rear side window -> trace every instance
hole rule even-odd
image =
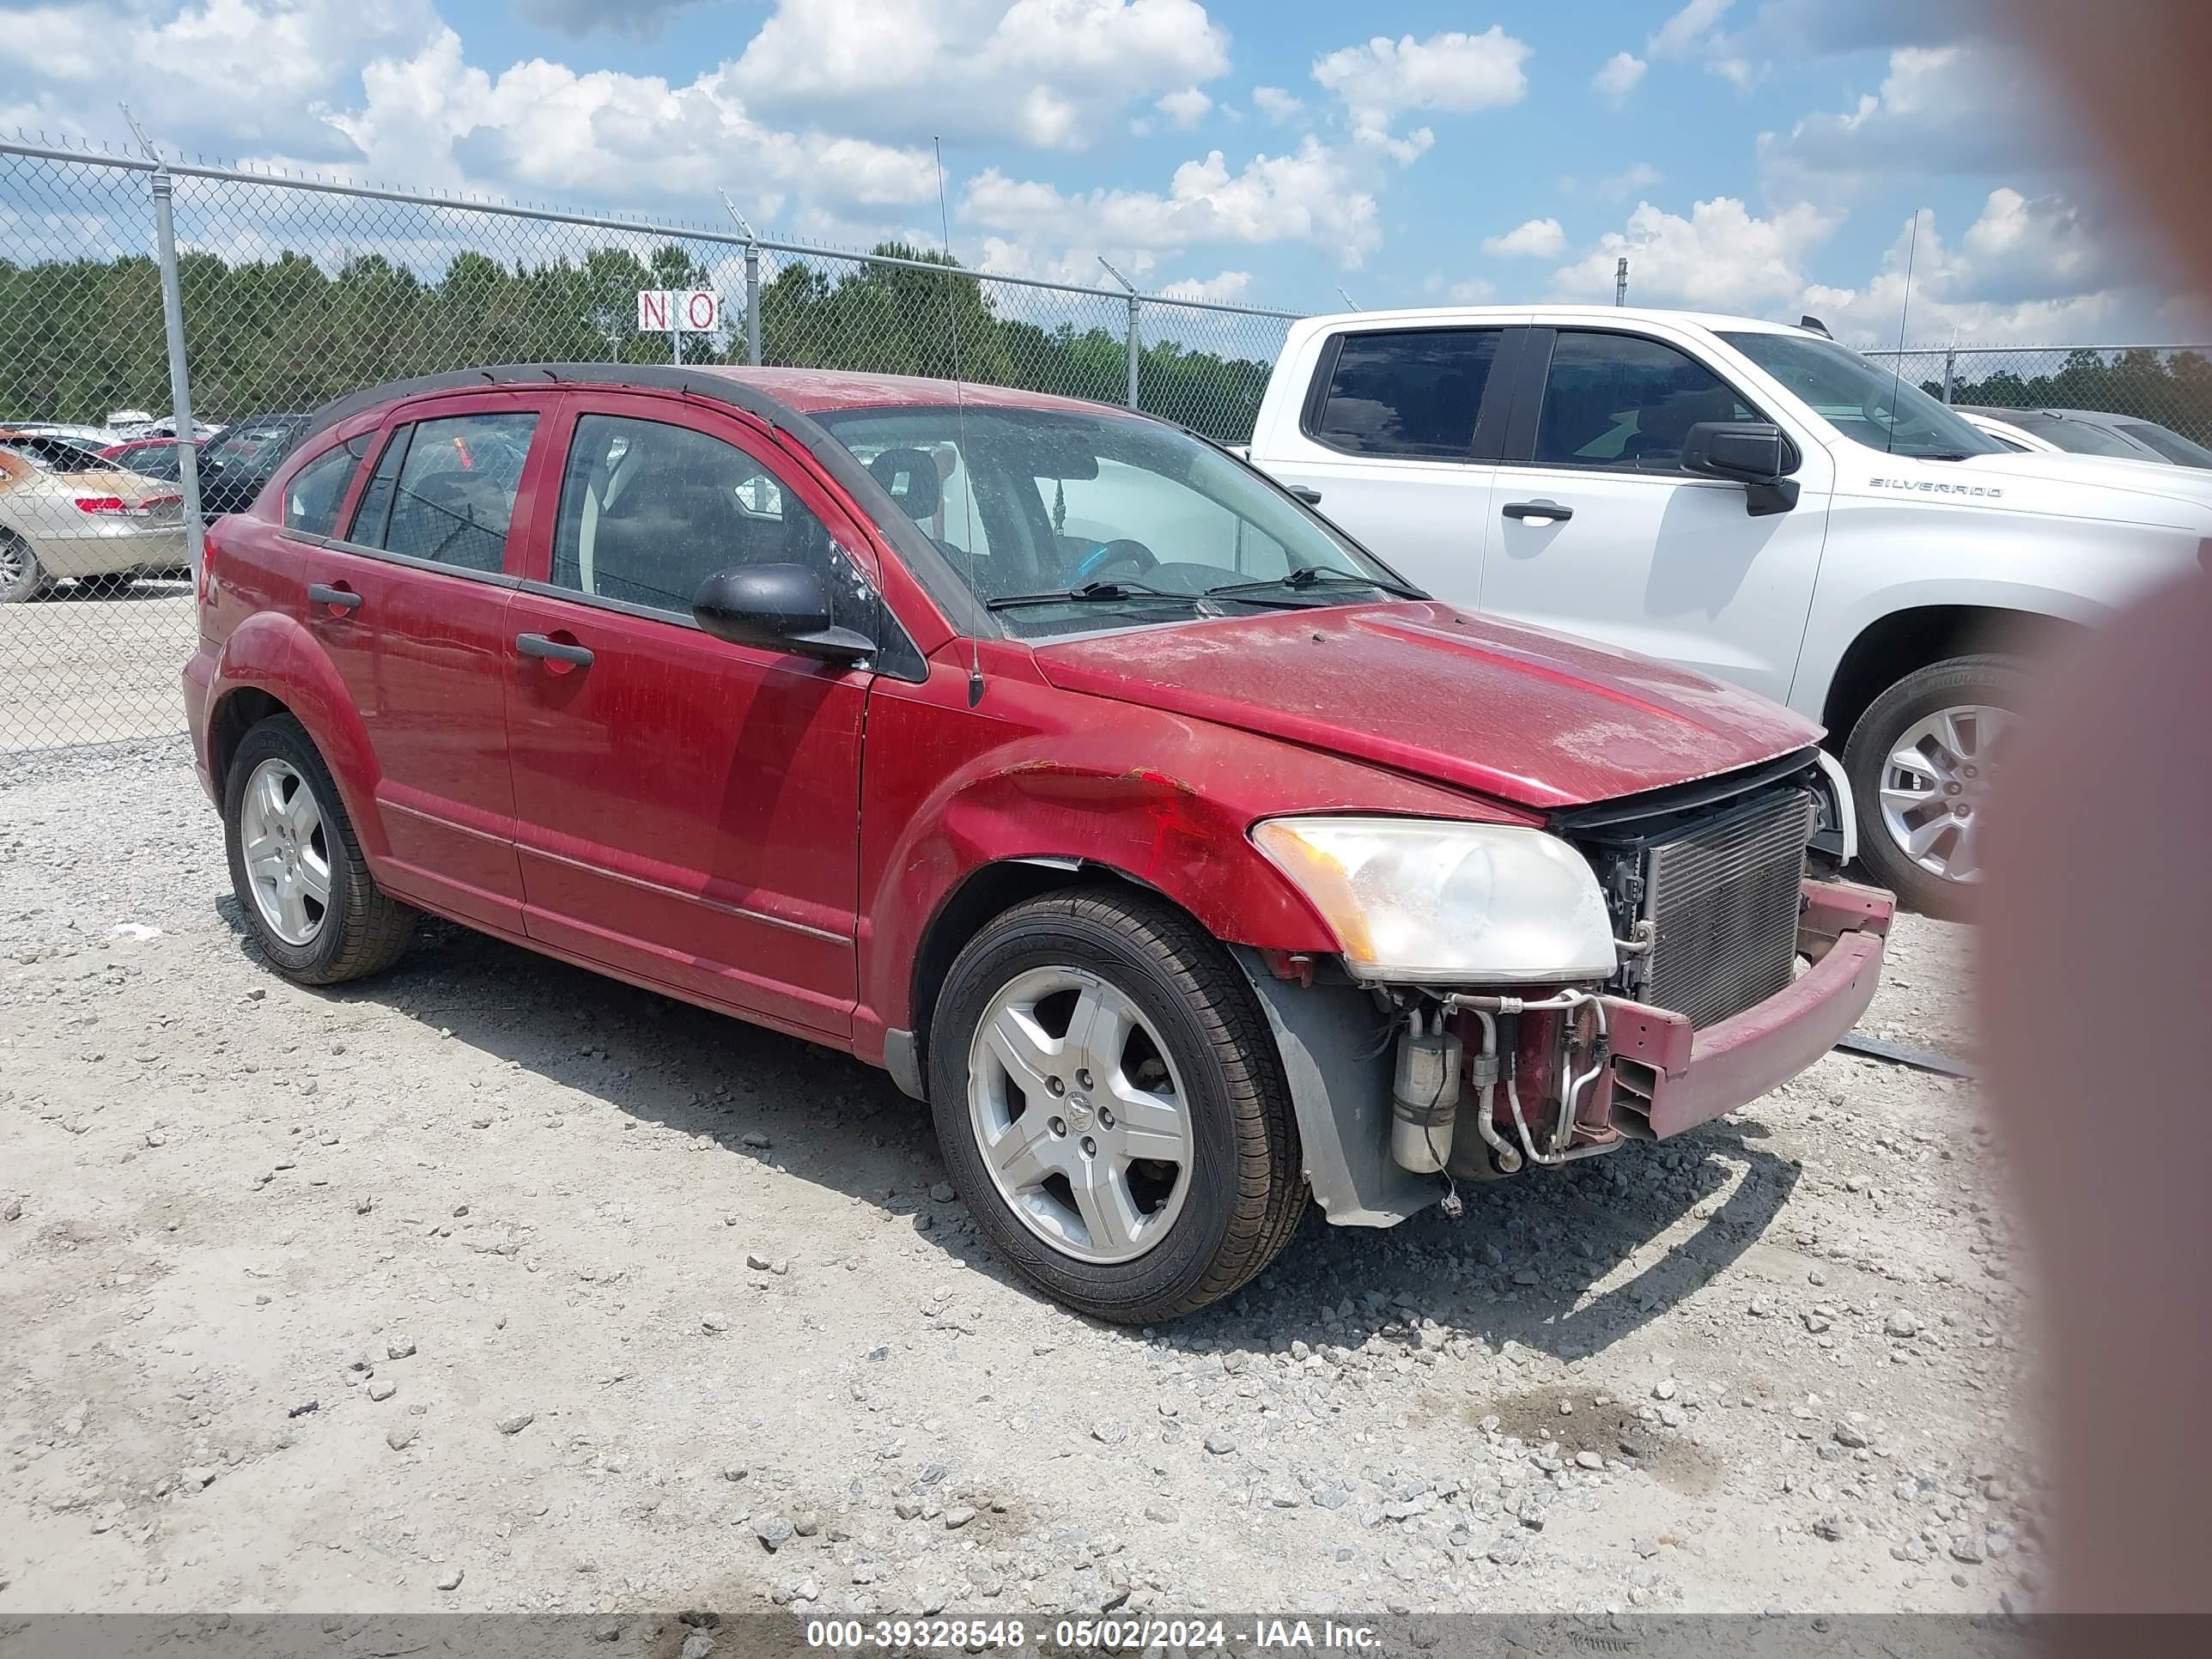
[[[313,535],[329,535],[334,532],[338,510],[368,447],[370,434],[362,434],[341,444],[303,465],[290,479],[284,492],[283,521],[285,527]]]
[[[1340,337],[1327,385],[1308,428],[1309,435],[1332,447],[1355,453],[1419,459],[1467,459],[1482,399],[1504,331],[1493,329],[1352,333]]]
[[[535,413],[469,414],[426,421],[399,429],[386,446],[355,514],[348,538],[362,544],[461,569],[490,573],[501,570],[520,477],[538,416]]]

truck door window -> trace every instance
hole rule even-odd
[[[1308,435],[1325,446],[1352,453],[1419,459],[1468,459],[1485,390],[1504,335],[1501,329],[1347,332],[1337,343],[1325,391],[1309,410]]]
[[[1679,471],[1683,441],[1690,426],[1700,422],[1759,419],[1717,375],[1686,355],[1656,340],[1620,334],[1562,331],[1555,341],[1545,385],[1534,460],[1541,465],[1668,472]]]

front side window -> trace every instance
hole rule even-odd
[[[827,526],[753,455],[729,441],[692,428],[629,417],[587,413],[577,423],[564,473],[550,580],[556,587],[689,617],[694,597],[707,577],[730,567],[768,563],[804,563],[819,571],[835,599],[852,592],[856,572],[838,551]]]
[[[1031,638],[1162,623],[1272,608],[1365,602],[1413,592],[1385,568],[1219,448],[1165,424],[1117,413],[969,405],[851,410],[817,417],[872,474],[955,573],[1016,636]],[[949,499],[944,485],[955,479],[964,486]]]
[[[1619,334],[1562,331],[1555,340],[1545,386],[1534,460],[1540,465],[1595,467],[1635,471],[1679,472],[1683,444],[1691,426],[1701,422],[1757,420],[1758,415],[1711,370],[1670,345],[1652,339]]]
[[[1414,459],[1467,460],[1481,404],[1503,334],[1502,329],[1352,332],[1340,338],[1329,380],[1309,432],[1318,442],[1351,453]]]
[[[1899,374],[1895,366],[1881,366],[1829,339],[1806,333],[1731,330],[1718,336],[1773,378],[1845,438],[1877,451],[1925,459],[1950,460],[2003,452],[2005,447]]]
[[[342,443],[300,468],[287,484],[283,499],[283,523],[286,527],[314,535],[329,535],[334,531],[338,511],[370,440],[369,434],[363,434]]]
[[[2068,453],[2135,460],[2148,459],[2142,450],[2114,432],[2090,422],[2053,415],[2033,412],[2008,416],[2011,422]]]
[[[422,421],[396,432],[383,453],[353,519],[348,539],[404,556],[466,570],[492,573],[501,570],[519,486],[538,416],[521,412],[471,414]]]

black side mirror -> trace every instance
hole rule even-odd
[[[1796,481],[1784,476],[1792,465],[1788,441],[1776,424],[1761,422],[1700,422],[1691,426],[1685,435],[1680,460],[1683,471],[1741,483],[1747,485],[1747,510],[1754,516],[1786,511],[1796,505],[1799,491]]]
[[[878,647],[866,634],[833,624],[830,593],[821,574],[809,566],[793,563],[774,563],[728,568],[706,578],[693,599],[693,617],[704,632],[732,643],[800,654],[847,664],[873,654]]]

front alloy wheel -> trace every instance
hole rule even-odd
[[[1260,1272],[1288,1242],[1305,1208],[1300,1150],[1279,1054],[1252,985],[1224,948],[1186,914],[1147,892],[1108,885],[1052,892],[1009,910],[983,927],[951,964],[930,1018],[929,1097],[949,1176],[988,1240],[1019,1272],[1068,1306],[1101,1318],[1136,1325],[1177,1316],[1231,1293]]]
[[[1843,759],[1860,817],[1859,856],[1873,877],[1912,908],[1926,914],[1954,918],[1970,915],[1972,897],[1984,878],[1987,815],[2007,754],[2021,737],[2026,675],[2014,658],[1984,655],[1946,659],[1907,674],[1873,702],[1851,731]]]
[[[1018,1219],[1048,1244],[1078,1260],[1108,1264],[1133,1261],[1152,1248],[1172,1225],[1190,1186],[1192,1139],[1181,1087],[1151,1025],[1127,995],[1098,976],[1073,968],[1050,967],[1023,972],[994,994],[970,1046],[968,1091],[970,1121],[994,1188]]]

